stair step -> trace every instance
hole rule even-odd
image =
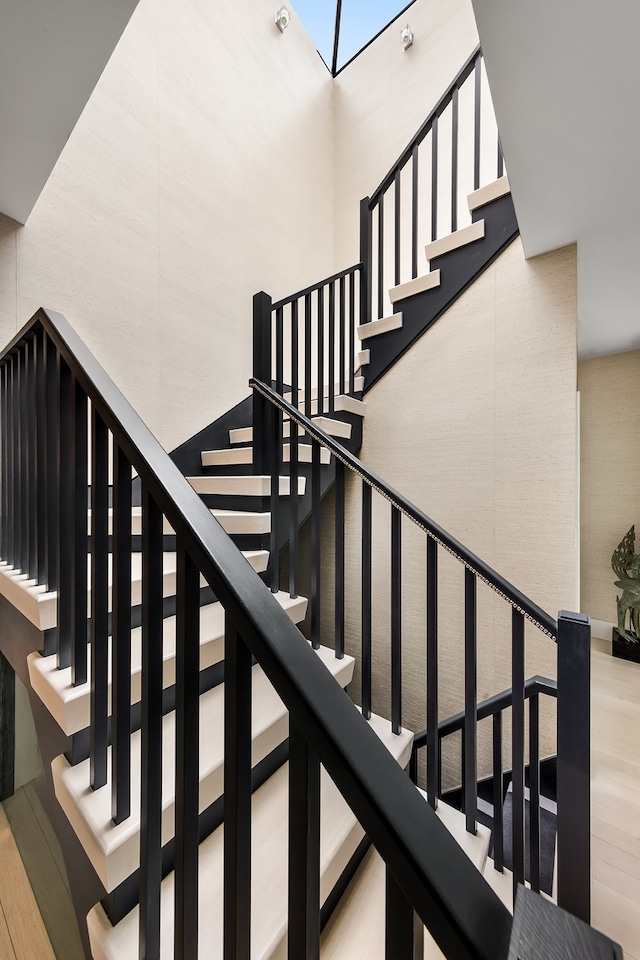
[[[356,354],[355,361],[355,371],[357,372],[370,363],[370,350],[366,349],[361,351]]]
[[[202,466],[216,466],[243,463],[249,464],[253,462],[252,447],[245,447],[241,448],[206,451],[202,453]],[[299,462],[311,463],[312,458],[312,444],[298,443],[298,456]],[[282,448],[283,462],[290,462],[290,443],[284,443]],[[326,464],[330,463],[330,452],[323,448],[321,452],[321,462]],[[235,455],[229,458],[229,454]]]
[[[298,443],[298,460],[302,463],[312,463],[313,444]],[[331,462],[331,453],[327,448],[321,447],[320,454],[321,463],[326,465]],[[291,444],[286,442],[283,446],[283,462],[288,463],[291,457]]]
[[[344,412],[363,417],[366,410],[366,403],[354,397],[347,395],[339,395],[334,398],[334,413]],[[314,419],[319,413],[319,400],[312,400],[310,406],[310,411],[307,412],[305,401],[301,400],[298,405],[300,412]],[[327,400],[325,399],[323,406],[325,409],[328,405]],[[327,412],[326,408],[320,416]]]
[[[288,764],[284,764],[252,797],[252,960],[274,960],[286,956],[288,863]],[[364,836],[364,832],[324,769],[321,776],[321,903],[325,901]],[[222,902],[223,828],[219,828],[199,846],[199,937],[201,948],[211,960],[221,960],[223,921]],[[113,928],[102,907],[98,905],[89,912],[87,920],[93,960],[135,960],[138,956],[138,933],[139,911],[137,907]],[[173,914],[174,878],[172,874],[162,882],[162,908],[161,956],[173,956]],[[412,736],[407,730],[394,737],[387,721],[372,716],[371,725],[403,767],[409,761]]]
[[[389,292],[389,297],[392,304],[404,299],[440,286],[440,270],[435,270],[426,274],[391,288]]]
[[[484,238],[485,234],[485,220],[479,220],[466,227],[458,230],[429,244],[425,248],[425,256],[428,261],[466,245]]]
[[[385,960],[385,905],[386,867],[376,850],[372,849],[367,854],[340,903],[324,929],[321,939],[321,960],[359,960],[362,956],[370,960]],[[471,835],[466,832],[464,815],[440,801],[437,811],[437,815],[481,873],[484,867],[490,842],[490,831],[485,827],[479,825],[477,835]],[[443,960],[444,956],[425,928],[424,935],[424,960]]]
[[[345,421],[335,419],[324,416],[317,416],[312,418],[312,423],[331,436],[346,439],[351,439],[352,428],[351,424]],[[288,420],[283,423],[283,436],[288,438],[291,434],[291,422]],[[297,434],[301,437],[306,436],[305,430],[299,426]]]
[[[197,493],[204,495],[210,494],[265,497],[270,495],[271,477],[263,475],[248,475],[246,476],[210,476],[188,477],[189,482]],[[279,496],[288,496],[290,492],[290,478],[282,475],[279,479]],[[305,477],[298,477],[298,495],[304,495],[306,482]]]
[[[71,668],[57,670],[56,655],[44,657],[37,653],[28,655],[27,661],[31,686],[66,735],[70,736],[88,727],[90,718],[90,684],[72,685]],[[200,607],[200,669],[204,670],[224,660],[224,610],[219,602]],[[163,619],[163,687],[169,687],[175,683],[175,654],[176,616]],[[139,702],[141,695],[142,628],[134,628],[131,633],[131,703]],[[303,597],[292,599],[287,593],[280,592],[274,595],[295,623],[301,622],[306,616],[307,600]],[[90,672],[91,650],[88,646],[88,663]],[[111,675],[109,667],[109,700],[110,704]],[[109,665],[112,655],[109,651]]]
[[[356,332],[358,337],[361,341],[394,330],[401,328],[403,324],[403,316],[401,312],[396,313],[358,326]]]
[[[138,731],[131,736],[131,817],[117,826],[111,819],[111,782],[96,791],[90,789],[90,760],[71,767],[64,756],[57,757],[51,764],[56,797],[83,846],[106,890],[112,891],[139,867],[140,793],[140,759],[141,737]],[[199,803],[201,813],[222,795],[224,770],[224,685],[220,684],[200,696],[200,780]],[[288,712],[258,664],[252,668],[252,764],[257,764],[288,737]],[[162,844],[166,844],[174,834],[175,761],[175,715],[172,711],[163,718],[163,766],[162,803],[163,807]],[[332,650],[322,647],[318,654],[323,663],[344,687],[349,683],[353,673],[354,661],[349,656],[337,661]]]
[[[268,514],[259,513],[248,511],[236,511],[212,509],[211,513],[218,520],[225,531],[231,534],[256,533],[269,532]],[[142,534],[142,507],[132,507],[131,531],[133,536]],[[163,519],[163,534],[172,536],[175,532],[165,516]],[[112,533],[113,510],[109,510],[108,527],[109,534]],[[91,532],[91,510],[88,510],[88,531]]]
[[[236,444],[251,443],[253,439],[253,427],[247,427],[232,429],[229,432],[230,444]]]
[[[342,395],[342,385],[336,381],[332,391],[330,385],[325,384],[322,389],[322,396],[328,398],[331,392],[336,396]],[[354,377],[354,392],[361,392],[364,388],[364,377]],[[320,394],[318,386],[310,388],[310,400],[317,399]],[[306,395],[305,386],[298,387],[298,395],[299,399],[305,399]],[[290,403],[292,402],[293,392],[289,391],[283,394],[284,399]]]
[[[475,191],[468,195],[468,208],[471,213],[482,206],[510,193],[510,185],[506,175]]]

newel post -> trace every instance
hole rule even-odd
[[[369,197],[364,197],[360,203],[360,261],[362,265],[360,273],[360,317],[359,321],[361,325],[371,320],[371,295],[372,251],[371,222],[371,213],[369,207]]]
[[[270,386],[272,381],[271,297],[262,291],[253,297],[253,377]],[[258,391],[254,391],[253,402],[253,469],[255,475],[266,475],[269,471],[269,448],[271,405]]]
[[[590,845],[590,650],[591,629],[589,618],[581,614],[560,611],[558,619],[557,734],[557,785],[558,905],[584,921],[590,923],[591,872]]]

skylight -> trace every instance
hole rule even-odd
[[[329,68],[337,72],[410,4],[400,3],[396,0],[329,0],[295,0],[293,6],[315,44],[320,54]],[[334,50],[336,25],[336,15],[340,7],[339,41],[336,60],[334,64]]]

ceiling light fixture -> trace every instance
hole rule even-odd
[[[404,52],[410,47],[411,47],[414,41],[414,34],[410,27],[408,22],[405,27],[401,31],[401,41]]]
[[[288,26],[290,22],[290,13],[286,6],[283,6],[275,12],[275,23],[280,31],[283,32]]]

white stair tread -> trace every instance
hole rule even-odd
[[[364,416],[366,409],[366,403],[354,397],[347,395],[339,395],[334,398],[334,413],[345,412],[359,416]],[[310,404],[310,409],[307,413],[306,406],[306,402],[301,400],[298,405],[300,412],[305,414],[313,419],[319,414],[319,400],[312,400]],[[325,409],[328,405],[325,399],[322,414],[329,412]]]
[[[253,461],[253,455],[252,447],[244,446],[246,447],[236,447],[224,448],[213,450],[202,451],[201,456],[201,462],[203,466],[233,465],[238,464],[251,464]]]
[[[211,494],[245,496],[270,496],[271,478],[265,475],[248,475],[244,476],[203,476],[186,478],[198,494]],[[288,497],[290,489],[290,478],[282,475],[279,479],[279,495]],[[306,478],[298,477],[298,494],[303,495],[305,491]]]
[[[227,533],[253,533],[268,532],[269,528],[264,529],[265,522],[263,518],[267,515],[249,511],[236,511],[212,509],[211,513],[216,517]],[[142,535],[142,507],[132,507],[131,531],[133,535]],[[172,535],[176,533],[165,516],[163,519],[163,534]],[[112,526],[113,512],[110,508],[108,520],[108,533],[112,534]],[[91,533],[91,510],[88,510],[88,529]],[[251,451],[249,448],[249,458],[247,462],[251,462]]]
[[[71,668],[57,670],[56,655],[45,657],[33,652],[27,659],[31,686],[64,732],[68,737],[89,726],[90,710],[90,683],[73,686],[71,676]],[[205,669],[221,661],[224,657],[224,611],[221,604],[217,602],[200,607],[200,669]],[[170,687],[175,681],[175,639],[176,619],[174,615],[163,620],[163,687]],[[134,628],[131,633],[131,703],[139,702],[141,694],[142,628]],[[293,599],[286,593],[280,592],[274,595],[294,623],[300,623],[306,615],[307,601],[303,596]],[[111,655],[109,651],[109,698],[111,683]],[[88,650],[89,670],[91,661],[91,646]]]
[[[361,341],[402,327],[403,323],[403,314],[399,312],[358,326],[356,331],[358,336]]]
[[[368,348],[357,353],[355,359],[355,368],[356,372],[357,372],[370,363],[370,351]]]
[[[364,377],[354,377],[354,392],[361,392],[364,387]],[[320,393],[320,389],[316,386],[310,388],[310,400],[317,399]],[[333,389],[333,395],[337,396],[341,395],[342,386],[339,382],[335,382]],[[322,390],[322,396],[326,398],[330,396],[331,390],[330,385],[324,384]],[[298,388],[298,398],[303,400],[306,396],[306,389],[303,385]],[[283,394],[284,399],[290,403],[292,402],[293,392],[289,391]],[[349,384],[345,382],[345,387]]]
[[[464,228],[460,229],[425,246],[425,256],[428,261],[466,245],[484,238],[485,234],[485,220],[479,220]]]
[[[391,288],[389,292],[389,297],[392,304],[411,296],[436,288],[440,286],[440,270],[435,270],[426,274]]]
[[[111,891],[139,867],[140,789],[140,759],[141,739],[139,730],[131,736],[131,817],[116,826],[111,819],[111,781],[97,791],[91,791],[89,760],[72,767],[62,755],[51,763],[56,796],[107,891]],[[224,770],[224,685],[220,684],[200,696],[200,785],[199,808],[201,813],[223,794]],[[282,702],[258,665],[254,665],[252,672],[252,764],[257,764],[288,737],[288,714]],[[175,756],[175,716],[173,712],[163,717],[162,843],[168,842],[174,834]],[[354,660],[348,656],[338,661],[331,650],[322,647],[317,653],[321,660],[344,687],[349,683],[353,674]]]
[[[365,858],[345,895],[323,931],[321,942],[321,960],[360,960],[363,956],[370,960],[385,960],[385,865],[376,850],[372,848]],[[475,836],[466,832],[464,815],[440,801],[436,813],[478,869],[482,871],[489,847],[490,832],[487,827],[478,826],[478,832]],[[443,955],[425,928],[424,935],[424,960],[441,960]]]
[[[288,765],[284,765],[254,794],[252,806],[252,960],[264,960],[286,956],[288,824]],[[321,902],[325,900],[364,835],[363,831],[327,774],[322,770],[321,785]],[[222,959],[222,897],[223,829],[219,828],[200,845],[199,872],[199,931],[200,955],[212,960]],[[134,960],[138,955],[138,911],[137,907],[115,927],[111,926],[102,907],[98,905],[89,912],[87,920],[93,960]],[[173,957],[173,914],[174,878],[172,874],[162,882],[161,933],[161,956]],[[370,724],[403,767],[408,762],[412,738],[407,730],[397,737],[391,734],[389,722],[373,716]]]
[[[298,461],[302,463],[312,463],[313,444],[298,443]],[[320,460],[322,464],[329,464],[331,460],[331,453],[329,449],[321,446],[320,455]],[[283,444],[283,462],[290,462],[291,456],[291,444],[287,442]]]
[[[317,416],[312,418],[312,423],[331,436],[347,439],[351,439],[352,428],[351,424],[345,421],[333,419],[326,416]],[[283,436],[286,438],[291,436],[291,420],[286,420],[283,425]],[[298,435],[302,437],[306,436],[306,432],[302,426],[298,426]]]
[[[230,443],[232,444],[251,443],[253,438],[253,427],[244,427],[242,428],[237,428],[229,430],[229,435]]]
[[[475,191],[468,195],[468,206],[470,213],[484,205],[510,193],[510,187],[508,178],[506,175]]]

